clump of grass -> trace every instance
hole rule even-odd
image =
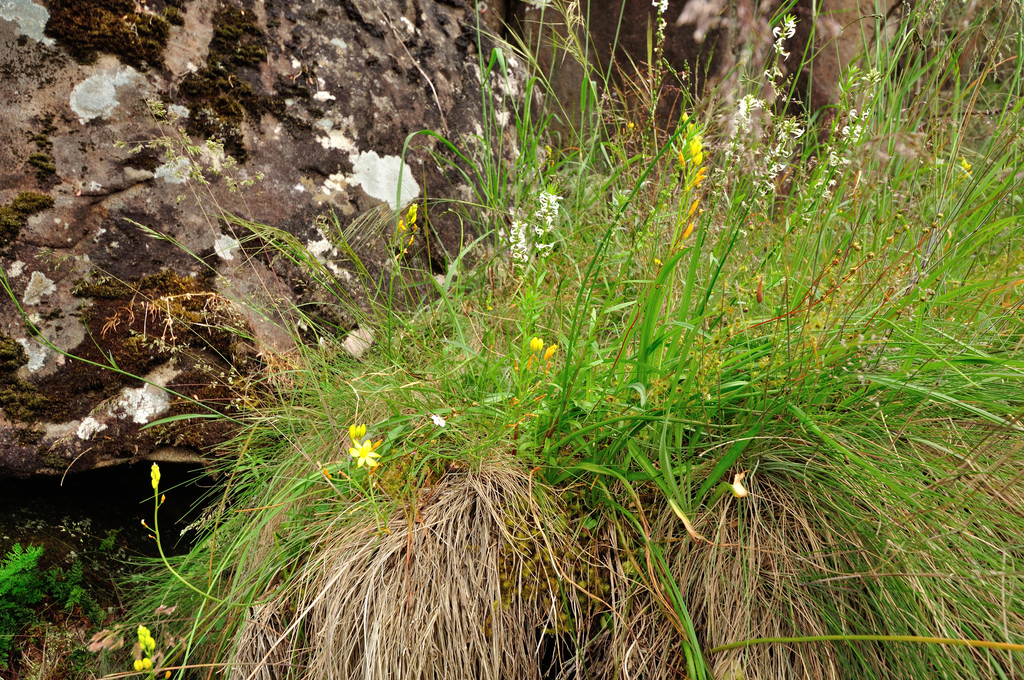
[[[579,135],[577,149],[544,151],[529,111],[520,123],[520,164],[511,178],[496,165],[481,164],[477,204],[456,207],[493,228],[490,254],[480,242],[449,256],[445,276],[414,270],[397,254],[391,269],[370,270],[357,253],[360,239],[399,240],[399,224],[429,225],[433,203],[401,216],[376,213],[328,234],[368,287],[359,310],[331,268],[278,229],[234,220],[337,296],[319,298],[320,308],[285,309],[300,348],[281,359],[261,402],[229,449],[223,487],[196,549],[148,587],[144,612],[174,603],[185,614],[173,663],[230,666],[232,678],[325,677],[694,677],[1012,677],[1023,665],[1011,652],[920,643],[935,637],[1019,643],[1020,538],[1024,533],[1019,490],[1022,319],[1017,299],[1024,258],[1014,226],[1019,219],[1019,108],[1005,108],[993,124],[1003,133],[969,147],[962,132],[979,99],[1006,95],[934,77],[935,58],[906,35],[850,72],[837,114],[814,136],[805,118],[750,118],[775,106],[767,92],[740,92],[725,124],[714,102],[690,111],[670,132],[629,124],[611,107],[595,117],[616,122],[614,129]],[[359,362],[347,357],[331,325],[352,317],[377,340]],[[736,651],[721,647],[760,638],[775,640]],[[492,55],[481,71],[503,73],[502,58]],[[345,431],[366,422],[370,439]],[[807,644],[792,638],[839,636]]]

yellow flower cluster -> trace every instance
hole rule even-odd
[[[349,450],[349,454],[356,459],[357,466],[361,468],[365,465],[368,469],[372,470],[378,466],[380,454],[376,453],[376,448],[380,446],[382,440],[374,443],[369,439],[364,439],[367,429],[365,425],[352,425],[349,429],[349,434],[353,445]]]
[[[151,475],[152,487],[154,491],[158,489],[160,479],[161,475],[159,467],[156,463],[153,463],[151,469]]]
[[[153,669],[153,662],[151,658],[155,650],[156,643],[149,630],[144,626],[140,625],[137,630],[138,642],[143,658],[135,660],[133,664],[134,669],[138,672],[147,671]],[[160,477],[158,469],[155,472],[156,478]],[[154,468],[158,467],[154,464]]]
[[[408,210],[404,219],[399,219],[397,233],[401,246],[403,246],[402,254],[407,253],[407,247],[412,244],[417,230],[418,204],[413,203]],[[408,240],[405,239],[408,235]]]
[[[679,163],[683,170],[683,175],[685,183],[685,191],[688,193],[700,187],[705,180],[707,168],[703,165],[704,157],[704,150],[702,136],[697,133],[693,123],[687,123],[687,140],[678,154]],[[674,248],[681,246],[683,240],[689,237],[693,231],[695,224],[694,217],[698,211],[699,203],[699,197],[693,199],[685,218],[687,225],[681,234],[677,234],[677,238],[673,244]],[[688,116],[684,115],[684,122],[688,120]]]
[[[531,368],[534,358],[544,350],[545,343],[540,337],[533,337],[529,344],[531,354],[527,362],[527,369]],[[544,351],[540,361],[549,362],[554,355],[559,349],[557,344],[552,344]]]

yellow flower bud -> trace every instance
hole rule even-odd
[[[557,352],[558,348],[558,344],[552,344],[545,353],[543,357],[545,361],[550,360],[553,355]]]
[[[366,433],[366,425],[361,425],[357,426],[352,424],[349,429],[350,438],[353,444],[358,444],[362,440]]]
[[[742,480],[746,477],[746,472],[735,474],[734,480],[731,486],[733,494],[737,498],[747,497],[749,493],[742,483]]]
[[[155,491],[158,487],[161,475],[159,467],[157,463],[153,463],[151,469],[151,474],[152,486]]]
[[[543,350],[544,344],[543,340],[538,337],[533,337],[530,342],[530,350],[533,352],[539,352]]]
[[[143,664],[141,660],[137,659],[136,659],[133,664],[135,671],[140,672],[144,669]]]
[[[153,664],[151,659],[149,658],[144,658],[142,661],[142,665],[145,670],[148,670],[152,668]]]

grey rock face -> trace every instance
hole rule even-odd
[[[275,297],[305,303],[330,300],[301,269],[270,252],[245,229],[218,220],[218,209],[284,230],[304,245],[336,276],[335,286],[358,303],[363,293],[324,218],[333,210],[343,232],[355,217],[373,208],[402,209],[414,200],[462,197],[469,188],[440,158],[453,156],[434,136],[416,135],[402,157],[408,135],[428,129],[465,148],[482,131],[480,53],[487,59],[494,43],[477,33],[477,14],[460,0],[226,1],[153,0],[141,9],[131,0],[17,0],[0,10],[0,255],[10,294],[0,304],[0,476],[71,472],[143,457],[187,455],[223,438],[231,428],[226,421],[189,430],[173,424],[140,431],[142,426],[164,416],[203,411],[195,402],[229,413],[233,379],[258,368],[257,352],[286,350],[291,339],[244,303],[259,307]],[[471,238],[460,223],[428,208],[404,260],[427,271],[440,268]],[[225,171],[196,197],[185,176],[191,164],[144,143],[182,131],[193,144],[200,164]],[[352,243],[370,276],[388,277],[395,266],[392,219],[374,222],[377,233]],[[327,318],[343,330],[355,328],[355,319],[336,309]],[[227,158],[203,145],[213,139],[239,163],[232,171]],[[224,175],[240,183],[264,177],[249,189],[233,193]],[[161,101],[166,117],[155,116],[146,100]],[[152,238],[146,227],[175,240]]]

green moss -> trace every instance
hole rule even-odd
[[[36,168],[37,177],[44,180],[50,176],[56,173],[56,167],[51,157],[44,153],[32,153],[26,162]]]
[[[15,239],[30,215],[52,207],[54,203],[53,198],[47,195],[30,192],[22,192],[9,204],[5,206],[0,206],[0,246],[5,245]]]
[[[39,149],[45,150],[52,146],[52,144],[47,134],[39,133],[30,138],[30,141],[34,142]]]
[[[258,120],[263,113],[271,113],[283,120],[289,119],[285,109],[283,96],[259,95],[240,69],[257,67],[267,59],[266,37],[256,22],[255,13],[231,7],[224,7],[215,13],[212,20],[214,31],[206,66],[183,79],[178,91],[194,110],[188,121],[189,132],[221,142],[227,152],[243,163],[247,155],[240,126],[246,116]]]
[[[0,335],[0,405],[9,419],[22,421],[34,419],[49,402],[35,386],[15,375],[16,370],[28,363],[28,358],[23,347],[9,336]]]
[[[168,23],[178,26],[182,26],[186,23],[180,9],[172,5],[168,5],[164,10],[164,17]]]
[[[0,373],[10,373],[15,371],[22,366],[28,364],[28,357],[22,345],[8,336],[0,335]]]
[[[128,284],[113,277],[105,276],[96,276],[90,281],[83,279],[76,281],[71,291],[72,295],[78,297],[86,297],[104,299],[120,299],[130,296],[133,292],[133,288]]]
[[[169,22],[159,15],[136,11],[137,7],[133,0],[51,0],[48,4],[51,16],[43,33],[59,42],[79,63],[93,63],[100,52],[117,55],[122,62],[140,70],[163,65],[162,52],[166,45],[169,32]]]
[[[38,444],[42,439],[45,434],[45,431],[36,427],[28,427],[26,428],[18,428],[15,432],[15,440],[20,444],[25,446]]]

